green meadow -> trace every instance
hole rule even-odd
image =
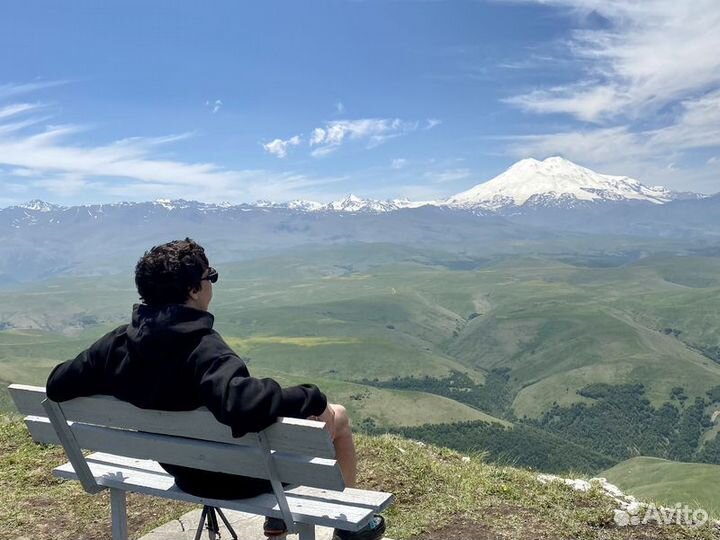
[[[671,507],[678,503],[686,504],[693,508],[701,508],[717,519],[720,515],[720,499],[717,494],[720,483],[720,467],[716,465],[674,462],[652,457],[636,457],[621,463],[601,474],[611,482],[622,488],[625,492],[633,495],[639,500],[650,501]]]

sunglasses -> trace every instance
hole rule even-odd
[[[218,281],[219,275],[217,271],[213,268],[209,266],[207,276],[206,276],[200,279],[203,280],[208,280],[212,283],[216,283]]]

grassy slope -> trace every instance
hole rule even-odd
[[[473,531],[488,538],[509,539],[595,539],[614,540],[635,538],[673,540],[687,539],[708,540],[717,537],[711,529],[684,530],[677,527],[618,529],[612,526],[613,513],[610,504],[595,490],[580,494],[561,484],[540,485],[532,473],[512,468],[489,465],[476,458],[464,459],[457,453],[390,437],[358,437],[359,475],[361,487],[391,491],[398,501],[387,513],[390,538],[407,539],[423,532],[436,540],[449,540],[458,536],[445,533],[443,527],[460,520],[471,525]],[[100,540],[110,535],[109,503],[107,493],[90,496],[82,492],[78,482],[63,482],[51,477],[52,468],[66,461],[60,448],[34,445],[21,422],[0,422],[0,538],[14,538],[18,531],[33,531],[35,536],[57,540]],[[137,538],[157,526],[188,511],[192,506],[148,497],[130,495],[128,503],[130,538]]]
[[[416,426],[424,424],[447,423],[467,421],[482,421],[501,424],[507,426],[512,425],[507,422],[450,399],[422,392],[390,390],[330,379],[313,379],[312,382],[318,385],[327,395],[332,402],[343,404],[356,424],[367,419],[373,419],[377,426]],[[308,382],[307,378],[259,369],[257,376],[270,376],[284,385],[292,385]]]
[[[720,517],[720,500],[718,496],[718,487],[720,483],[720,466],[694,463],[681,463],[650,457],[636,457],[620,463],[601,474],[630,494],[635,495],[638,499],[654,501],[670,506],[679,502],[704,509],[716,517]]]
[[[575,392],[591,382],[623,383],[642,382],[648,389],[647,395],[657,404],[666,401],[673,386],[682,386],[692,395],[701,395],[710,387],[720,383],[720,366],[674,337],[663,334],[658,327],[635,316],[638,309],[653,314],[658,305],[648,299],[675,294],[688,294],[688,288],[664,279],[651,264],[606,269],[579,268],[560,263],[527,260],[505,262],[479,273],[480,287],[487,291],[483,298],[487,307],[479,316],[468,323],[457,339],[448,342],[446,349],[448,354],[479,368],[512,367],[516,384],[523,388],[514,404],[516,415],[536,416],[555,402],[565,405],[582,399]],[[705,326],[720,322],[720,313],[706,309]],[[694,260],[686,260],[687,272],[691,277]],[[714,290],[704,289],[704,294],[714,294]]]

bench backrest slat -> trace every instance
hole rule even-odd
[[[95,396],[67,401],[60,404],[75,440],[81,448],[212,471],[270,479],[265,453],[258,443],[257,434],[250,434],[242,438],[244,444],[237,444],[238,440],[232,438],[228,427],[219,424],[207,410],[171,412],[140,409],[109,396]],[[273,451],[272,458],[280,482],[337,490],[345,489],[342,475],[336,461],[321,456],[327,452],[307,451],[323,440],[332,445],[322,423],[296,419],[285,419],[264,431]],[[46,397],[43,388],[11,385],[10,392],[21,413],[28,415],[25,420],[35,441],[45,443],[60,443],[59,439],[42,405],[36,404]],[[202,433],[207,433],[209,424],[221,427],[210,437],[203,437]]]
[[[84,424],[72,423],[70,428],[80,447],[139,459],[146,459],[206,470],[269,479],[264,456],[259,448],[246,447],[138,432],[120,430]],[[335,460],[275,452],[273,458],[281,482],[337,490],[344,490],[344,481]],[[47,418],[29,416],[25,420],[34,441],[45,444],[60,444],[60,440]]]
[[[190,411],[166,411],[142,409],[109,396],[93,396],[73,399],[62,403],[63,412],[69,421],[168,435],[172,435],[237,445],[257,447],[257,438],[254,433],[234,439],[229,427],[219,423],[207,409],[201,408]],[[271,449],[284,452],[292,452],[334,459],[334,448],[326,431],[317,429],[323,423],[285,418],[265,430]],[[45,388],[24,385],[12,385],[8,388],[20,413],[27,416],[47,416],[41,404],[45,397]]]

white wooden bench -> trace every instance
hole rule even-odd
[[[35,442],[46,444],[62,444],[70,462],[54,469],[53,473],[60,478],[79,480],[87,492],[96,493],[105,489],[111,490],[112,540],[127,540],[126,491],[284,519],[290,533],[298,532],[300,540],[314,540],[316,524],[354,531],[365,526],[375,513],[387,508],[395,498],[389,493],[346,488],[339,467],[334,457],[334,448],[322,422],[284,418],[260,433],[252,433],[240,438],[233,438],[229,427],[219,423],[205,408],[184,412],[176,412],[142,409],[109,396],[83,397],[60,403],[46,399],[44,388],[24,385],[10,385],[10,393]],[[193,468],[268,479],[274,492],[247,499],[224,500],[196,497],[178,489],[172,477],[159,466],[156,461]],[[85,458],[81,449],[95,451]]]

